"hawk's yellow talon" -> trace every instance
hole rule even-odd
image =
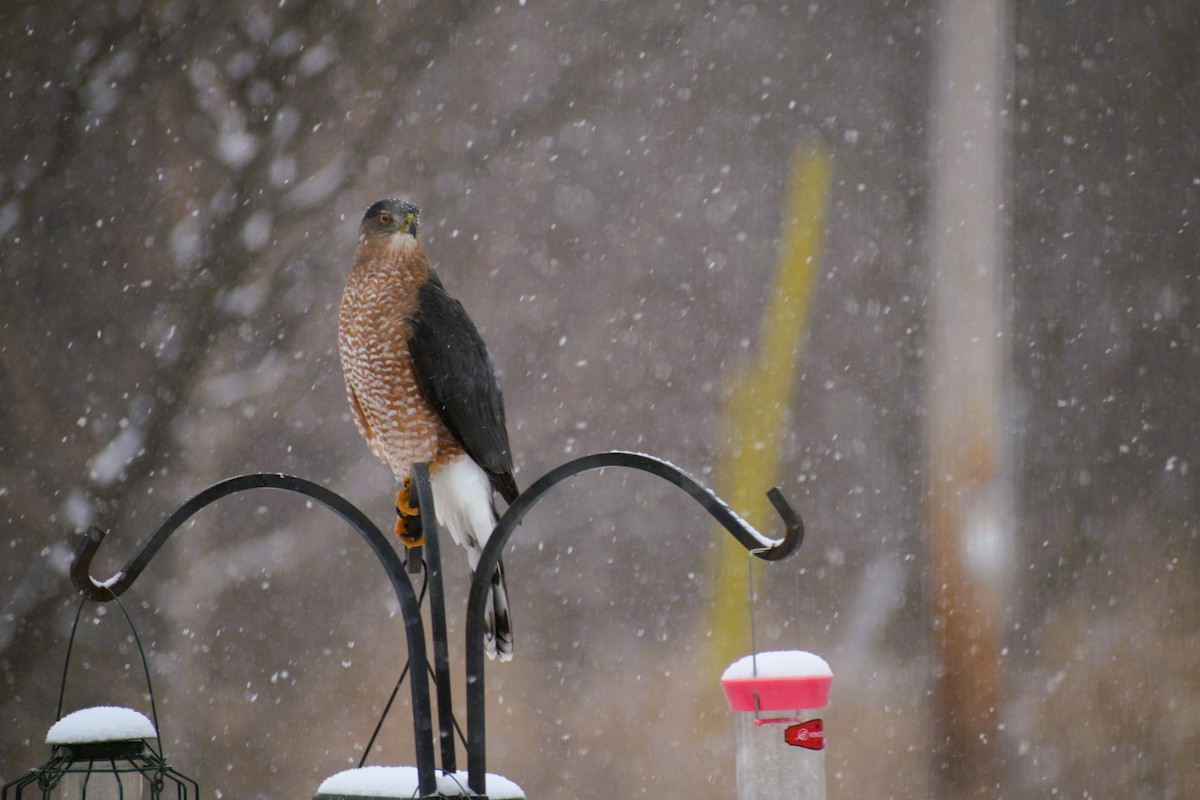
[[[406,521],[415,518],[411,517],[398,516],[394,531],[396,536],[406,548],[422,547],[424,542],[423,535],[419,534],[414,537],[409,534]]]
[[[397,518],[394,529],[395,536],[408,548],[423,546],[423,537],[418,519],[420,510],[410,504],[408,493],[408,482],[406,481],[396,496],[396,506]],[[414,530],[410,534],[410,522]]]
[[[410,504],[409,497],[409,487],[406,480],[401,489],[397,492],[396,499],[396,508],[397,514],[401,517],[412,517],[419,515],[419,510]]]

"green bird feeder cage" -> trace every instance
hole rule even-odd
[[[171,767],[165,759],[158,729],[154,697],[144,651],[128,612],[117,602],[132,630],[145,674],[153,721],[136,710],[110,705],[88,707],[63,716],[62,707],[71,655],[85,600],[77,611],[68,646],[56,722],[48,731],[46,741],[52,748],[49,760],[3,786],[0,800],[188,800],[194,800],[200,795],[197,783]]]

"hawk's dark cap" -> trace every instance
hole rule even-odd
[[[411,213],[419,216],[419,208],[411,201],[401,198],[388,198],[376,202],[369,208],[364,216],[364,221],[376,217],[383,211],[388,211],[401,220]]]

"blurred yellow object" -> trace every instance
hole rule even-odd
[[[822,149],[800,149],[792,158],[787,205],[778,262],[767,299],[757,360],[738,368],[730,379],[723,406],[723,436],[717,468],[717,479],[722,497],[754,527],[767,536],[779,534],[770,527],[775,519],[765,495],[777,480],[784,423],[795,377],[799,340],[805,326],[815,279],[823,225],[825,199],[831,172],[831,158]],[[746,551],[724,535],[716,553],[716,601],[711,617],[713,668],[718,669],[749,652]]]

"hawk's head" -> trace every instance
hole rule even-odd
[[[367,210],[360,227],[360,237],[368,239],[379,237],[407,236],[416,237],[418,229],[419,209],[415,204],[408,200],[397,198],[388,198],[375,203]]]

